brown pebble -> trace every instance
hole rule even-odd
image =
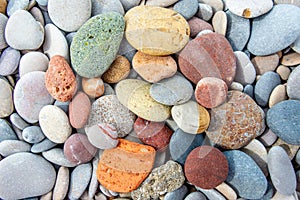
[[[191,37],[195,37],[198,33],[204,30],[209,30],[213,31],[213,29],[211,25],[205,21],[197,17],[193,17],[188,21],[190,28],[190,35]]]
[[[103,74],[101,78],[102,78],[104,82],[109,83],[117,83],[122,80],[126,78],[129,74],[130,70],[130,63],[126,57],[118,55],[107,71]]]
[[[258,56],[254,57],[251,61],[253,64],[256,70],[257,75],[261,75],[265,73],[266,72],[270,71],[274,71],[278,65],[279,61],[279,57],[278,54],[271,54],[273,55],[263,56]]]
[[[104,84],[102,79],[98,77],[94,78],[83,78],[82,81],[82,87],[84,92],[89,96],[93,98],[95,98],[99,97],[104,94],[105,89],[104,88]]]
[[[4,14],[5,16],[6,12],[7,4],[7,0],[0,0],[0,13]]]
[[[279,65],[276,70],[276,74],[277,73],[280,75],[281,79],[286,81],[287,79],[288,81],[288,78],[291,72],[291,70],[287,67],[283,65]]]
[[[288,54],[287,54],[282,57],[281,64],[285,65],[286,66],[292,66],[299,65],[300,63],[300,54],[296,53],[290,53]]]

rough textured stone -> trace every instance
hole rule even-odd
[[[117,83],[122,80],[126,78],[129,74],[130,70],[130,63],[126,57],[118,55],[107,71],[103,74],[101,78],[107,83]]]
[[[300,65],[299,65],[292,71],[288,79],[287,84],[287,92],[288,96],[292,99],[295,99],[300,100],[300,69]]]
[[[72,100],[69,105],[69,119],[71,126],[77,129],[82,128],[83,128],[86,123],[87,123],[90,113],[91,107],[91,103],[89,98],[86,94],[82,92],[78,92]]]

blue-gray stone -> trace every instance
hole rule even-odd
[[[73,39],[70,49],[71,61],[73,69],[77,72],[80,76],[89,78],[98,77],[102,75],[110,66],[114,60],[116,56],[119,49],[120,44],[124,34],[125,24],[124,18],[121,14],[114,12],[110,12],[97,15],[91,18],[86,22],[81,27],[77,32]]]
[[[268,110],[267,115],[266,121],[269,128],[281,139],[286,142],[290,144],[296,145],[300,145],[300,112],[300,101],[298,100],[287,100],[279,103],[275,105]]]
[[[70,101],[62,102],[61,102],[57,100],[56,100],[54,104],[56,106],[60,108],[66,113],[68,113],[69,109],[69,107]]]
[[[18,67],[21,56],[20,52],[17,50],[10,47],[7,47],[2,53],[0,59],[0,75],[5,76],[10,75],[14,73]]]
[[[41,6],[47,6],[48,4],[48,0],[36,0],[37,3]]]
[[[15,133],[7,122],[6,120],[2,119],[0,119],[0,142],[1,142],[5,140],[17,140],[17,137]]]
[[[254,91],[255,99],[258,105],[262,106],[266,106],[268,103],[269,98],[274,88],[281,83],[281,81],[280,77],[277,73],[273,72],[267,72],[263,74],[257,82],[255,86]]]
[[[78,166],[73,170],[71,174],[69,191],[68,196],[70,200],[75,200],[79,199],[84,192],[88,185],[90,181],[92,173],[92,167],[90,163],[86,163],[88,164],[82,164]]]
[[[243,152],[236,150],[229,151],[225,151],[224,153],[227,159],[229,167],[229,172],[227,177],[226,182],[233,187],[240,197],[247,199],[260,199],[264,195],[267,190],[267,182],[266,178],[261,170],[252,158]]]
[[[191,18],[195,15],[198,10],[198,0],[181,0],[174,4],[174,6],[173,9],[180,14],[187,20]]]
[[[247,47],[250,52],[255,55],[261,56],[265,55],[269,55],[280,51],[289,46],[296,40],[299,35],[300,29],[300,8],[296,6],[287,4],[278,4],[280,5],[275,5],[271,11],[264,15],[256,18],[253,20],[252,27],[251,36],[248,43]]]
[[[38,143],[42,141],[45,137],[45,136],[40,127],[38,126],[28,126],[30,127],[26,127],[22,132],[22,136],[25,141],[32,144]]]
[[[1,155],[5,157],[9,156],[16,153],[23,152],[30,152],[31,146],[27,143],[23,141],[15,140],[5,140],[0,143],[0,155]]]
[[[141,1],[142,0],[120,0],[120,2],[121,2],[123,6],[125,11],[127,11],[132,8],[136,6],[138,6]]]
[[[62,149],[60,148],[54,148],[47,151],[42,152],[43,157],[52,163],[56,164],[56,165],[68,167],[73,167],[77,165],[73,163],[72,163],[66,158]]]
[[[118,54],[119,55],[125,56],[131,63],[132,61],[132,60],[137,50],[129,44],[129,43],[126,38],[127,37],[123,37],[123,38],[120,45],[119,49]]]
[[[287,84],[287,92],[288,96],[292,99],[295,99],[300,100],[300,65],[298,65],[291,73],[288,79]]]
[[[298,150],[296,155],[295,160],[298,165],[300,165],[300,150]],[[300,171],[299,170],[299,172],[300,172]],[[300,182],[300,181],[299,180],[299,182]]]
[[[208,199],[204,196],[206,195],[204,195],[200,192],[193,192],[191,193],[187,196],[186,197],[184,200],[205,200]]]
[[[56,172],[53,166],[42,157],[31,153],[16,153],[4,159],[0,163],[0,199],[19,199],[38,196],[43,195],[51,191],[55,183],[56,177]]]
[[[173,160],[180,163],[180,164],[184,164],[189,153],[195,148],[201,145],[202,145],[204,139],[202,134],[189,134],[178,128],[173,134],[170,140],[169,147],[171,156]]]
[[[119,0],[113,0],[115,1],[107,0],[92,0],[92,16],[93,16],[104,13],[111,12],[117,12],[123,15],[125,14],[123,6]]]
[[[226,200],[226,199],[221,193],[214,189],[204,189],[197,187],[195,188],[200,191],[210,200],[214,199],[219,200]]]
[[[153,99],[162,104],[167,105],[177,105],[182,104],[190,100],[193,94],[194,93],[192,84],[185,78],[181,76],[177,75],[172,76],[172,77],[165,79],[153,84],[152,85],[150,89],[150,94]]]
[[[299,35],[295,42],[291,45],[291,48],[296,52],[300,54],[300,35]]]
[[[270,200],[274,195],[275,191],[273,185],[269,182],[268,181],[268,185],[266,193],[263,195],[264,196],[258,199],[254,199],[257,200]]]
[[[18,128],[18,129],[23,130],[30,125],[26,122],[26,121],[22,119],[20,115],[18,113],[14,113],[10,115],[10,120],[12,124]]]
[[[70,32],[72,33],[68,33],[66,36],[66,38],[69,48],[71,44],[75,35],[76,35],[76,32]]]
[[[6,9],[8,16],[10,16],[15,12],[18,10],[25,10],[27,9],[29,4],[29,0],[9,0],[7,5],[7,9]]]
[[[253,85],[248,84],[248,85],[245,86],[243,92],[250,96],[253,100],[254,98],[254,89]]]
[[[36,153],[40,153],[48,150],[56,146],[57,144],[53,142],[46,138],[47,139],[45,139],[42,141],[33,145],[31,148],[31,152]]]
[[[178,189],[175,190],[171,192],[169,192],[165,195],[164,200],[183,200],[188,191],[187,187],[184,185],[182,186]]]
[[[295,192],[297,184],[295,171],[294,170],[293,166],[289,157],[286,151],[280,146],[274,146],[269,150],[268,155],[268,167],[271,179],[274,186],[279,193],[287,196],[291,195]]]
[[[243,18],[238,16],[234,14],[229,11],[226,11],[227,19],[227,24],[226,37],[228,40],[233,49],[233,51],[242,51],[246,45],[248,40],[250,36],[250,23],[249,19]]]

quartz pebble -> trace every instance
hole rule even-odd
[[[8,82],[0,78],[0,94],[1,92],[0,101],[0,118],[3,118],[8,116],[12,113],[14,109],[13,100],[12,92],[12,88]]]
[[[292,98],[290,99],[295,99],[300,100],[300,75],[300,65],[299,65],[292,71],[288,79],[287,84],[287,91],[288,97]]]
[[[279,61],[279,56],[276,54],[271,54],[273,55],[263,56],[258,56],[254,57],[251,61],[253,64],[256,70],[257,74],[262,75],[266,72],[270,71],[274,71],[278,65]]]
[[[0,75],[5,76],[13,74],[18,67],[19,61],[21,56],[19,51],[10,47],[7,47],[2,53],[0,59]]]
[[[44,54],[40,52],[36,51],[32,51],[27,53],[21,57],[19,65],[19,73],[20,77],[21,77],[27,73],[34,71],[43,71],[45,72],[48,68],[49,61],[48,57]],[[34,60],[36,62],[31,62]]]

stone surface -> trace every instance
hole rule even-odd
[[[187,20],[191,18],[195,15],[198,10],[198,0],[181,0],[174,4],[173,9],[180,14]]]
[[[173,161],[169,161],[165,164],[160,166],[160,167],[153,169],[149,176],[147,178],[141,185],[140,187],[132,192],[131,195],[133,199],[152,199],[150,198],[156,199],[161,195],[162,195],[168,192],[171,192],[179,188],[183,185],[184,181],[184,176],[182,168],[180,165]]]
[[[138,51],[133,58],[132,63],[133,69],[145,80],[149,82],[154,83],[166,78],[172,77],[176,72],[177,70],[177,65],[174,59],[170,56],[154,56],[145,54],[139,51]]]
[[[167,7],[177,2],[179,0],[147,0],[146,3],[146,5],[153,6]]]
[[[186,160],[184,165],[184,169],[185,175],[187,179],[191,184],[204,189],[212,189],[214,188],[226,180],[228,173],[228,164],[226,158],[222,152],[216,148],[209,146],[200,146],[191,151]]]
[[[189,194],[183,199],[186,200],[207,200],[205,196],[205,195],[200,192],[193,192]]]
[[[92,166],[93,170],[92,169],[92,174],[88,190],[88,196],[91,198],[95,197],[96,199],[96,193],[99,187],[99,183],[97,178],[97,174],[96,173],[99,160],[98,158],[94,158],[92,162]]]
[[[276,134],[272,132],[273,131],[268,128],[266,128],[266,129],[262,135],[260,135],[262,136],[258,138],[260,142],[261,142],[265,145],[264,146],[268,147],[275,143],[277,139],[278,138]]]
[[[82,88],[84,92],[92,98],[96,98],[101,96],[102,95],[103,95],[105,90],[103,80],[99,77],[95,77],[97,78],[82,78]]]
[[[209,30],[213,31],[213,27],[210,24],[203,20],[197,17],[193,17],[188,21],[190,28],[190,36],[193,38],[200,32],[204,30]]]
[[[17,140],[17,137],[15,133],[7,121],[3,119],[0,119],[0,142],[4,141],[5,140]]]
[[[270,96],[269,101],[269,106],[270,108],[276,104],[280,102],[288,99],[286,89],[286,85],[279,84],[281,85],[276,86],[273,90]]]
[[[40,156],[29,153],[17,153],[6,158],[0,162],[0,170],[1,174],[0,181],[0,197],[4,199],[19,199],[36,196],[42,195],[48,193],[53,187],[55,182],[56,174],[54,167],[44,159]]]
[[[251,61],[253,64],[255,68],[258,75],[262,75],[266,72],[270,71],[274,71],[278,65],[279,61],[279,57],[278,54],[271,54],[273,55],[263,56],[258,56],[254,57]]]
[[[29,126],[25,128],[22,132],[23,139],[27,142],[32,144],[41,142],[45,137],[45,136],[42,131],[40,127],[38,126]]]
[[[5,34],[5,29],[8,18],[7,17],[5,14],[5,10],[3,14],[3,12],[1,13],[0,14],[0,48],[1,50],[7,47],[8,46],[6,42],[4,32]],[[6,0],[3,0],[0,3],[0,13],[1,11],[1,6],[3,1],[6,3]]]
[[[124,15],[124,9],[122,4],[120,0],[113,1],[107,0],[92,0],[92,16],[93,16],[104,13],[111,12],[117,12],[121,14],[122,15]]]
[[[60,148],[55,148],[45,151],[42,152],[43,157],[52,163],[53,163],[60,166],[70,167],[74,167],[77,165],[73,163],[72,163],[66,158],[62,149]]]
[[[54,143],[48,139],[47,138],[42,141],[38,143],[32,145],[31,150],[32,153],[40,153],[48,150],[56,146],[58,144]]]
[[[141,0],[120,0],[120,2],[121,2],[123,6],[125,11],[127,11],[132,8],[139,5],[139,4]]]
[[[247,55],[243,52],[239,51],[235,51],[234,53],[236,57],[237,64],[236,69],[236,75],[234,79],[236,81],[242,84],[243,85],[251,84],[255,81],[256,75],[256,71],[253,64],[252,63]]]
[[[11,0],[13,1],[8,1],[7,8],[6,6],[6,11],[8,15],[9,16],[10,16],[14,13],[19,10],[26,10],[28,8],[29,4],[29,0]]]
[[[7,157],[13,154],[21,152],[29,152],[31,147],[29,144],[23,141],[15,140],[5,140],[0,143],[0,153],[3,157]]]
[[[212,7],[214,12],[218,11],[223,10],[224,6],[224,2],[221,0],[197,0],[201,3],[203,3],[211,6]]]
[[[56,106],[52,105],[47,105],[42,108],[39,114],[39,123],[42,130],[46,137],[53,142],[58,143],[64,143],[71,134],[72,130],[70,124],[69,125],[69,120],[65,112]]]
[[[46,105],[53,103],[53,99],[48,92],[45,85],[45,72],[35,71],[36,72],[31,72],[24,75],[17,83],[15,87],[13,97],[14,95],[14,102],[15,108],[19,115],[25,120],[30,123],[34,123],[38,121],[39,115],[40,110]]]
[[[201,192],[201,194],[204,194],[209,200],[212,199],[225,200],[225,197],[216,190],[214,189],[204,189],[197,187],[196,188],[197,190]]]
[[[254,91],[255,99],[258,105],[262,106],[266,106],[268,103],[271,93],[275,87],[281,83],[281,82],[280,78],[278,74],[274,72],[265,72],[256,83]]]
[[[8,116],[12,113],[14,109],[13,101],[12,90],[13,92],[12,88],[8,82],[0,78],[0,91],[1,95],[0,100],[0,118],[3,118]]]
[[[218,106],[225,102],[227,96],[228,88],[225,82],[221,79],[213,77],[204,77],[197,83],[195,91],[195,97],[198,103],[203,106],[207,108],[213,108]]]
[[[5,39],[9,46],[15,49],[22,50],[31,50],[38,49],[42,44],[44,40],[44,29],[42,25],[34,19],[32,15],[27,11],[23,10],[19,10],[15,12],[14,12],[7,22],[5,30]]]
[[[186,186],[184,185],[178,189],[171,192],[169,192],[164,196],[164,200],[183,200],[186,195],[188,192],[188,190]]]
[[[295,42],[291,45],[291,47],[295,52],[300,53],[300,35],[296,40],[297,41],[293,41]],[[300,0],[299,2],[299,7],[300,5]]]
[[[292,66],[299,65],[300,63],[300,54],[298,53],[291,53],[284,55],[281,60],[281,64],[287,66]]]
[[[236,200],[237,199],[237,195],[234,189],[224,182],[222,183],[215,188],[217,190],[224,196],[228,199]]]
[[[21,57],[19,65],[19,73],[20,77],[21,77],[27,73],[34,71],[46,71],[48,67],[49,61],[49,60],[46,55],[40,52],[36,51],[32,51],[27,53]],[[31,62],[34,60],[36,62]]]
[[[277,73],[279,74],[281,79],[285,81],[288,80],[289,76],[291,72],[291,70],[289,69],[290,68],[283,65],[279,65],[276,70],[276,74]]]
[[[255,102],[252,98],[245,94],[241,92],[237,91],[229,91],[226,102],[220,106],[211,110],[210,114],[211,118],[210,124],[208,130],[206,131],[207,135],[212,142],[221,146],[228,149],[237,149],[242,147],[246,145],[253,139],[260,135],[264,131],[265,125],[264,119],[265,115],[263,111]]]
[[[298,111],[300,108],[300,101],[296,100],[287,100],[279,103],[275,105],[270,109],[268,110],[267,115],[267,124],[272,131],[280,138],[284,141],[290,144],[299,145],[300,145],[300,139],[299,134],[297,134],[299,131],[299,122],[300,114]]]
[[[251,36],[248,43],[247,48],[252,54],[260,56],[265,55],[269,55],[277,52],[287,47],[293,43],[297,39],[298,35],[293,33],[299,32],[300,28],[300,23],[298,19],[300,18],[300,14],[299,10],[300,8],[293,5],[284,4],[280,4],[274,6],[272,10],[265,15],[258,17],[253,20],[252,27]],[[277,34],[273,35],[274,32],[277,32]]]
[[[214,77],[219,78],[225,81],[227,85],[231,84],[234,78],[236,71],[236,60],[234,54],[230,45],[223,35],[213,33],[209,33],[190,41],[180,53],[178,59],[179,67],[182,73],[191,81],[195,84],[200,80],[205,77]]]
[[[225,12],[221,10],[222,11],[217,11],[214,15],[212,19],[212,24],[215,31],[217,33],[225,36],[227,31],[227,17]]]
[[[56,55],[52,57],[51,58],[45,76],[45,80],[46,88],[53,98],[62,102],[65,102],[71,99],[75,93],[77,88],[77,84],[75,76],[70,66],[63,56]]]
[[[276,142],[272,145],[275,146],[280,146],[285,150],[288,155],[291,161],[292,160],[293,160],[296,154],[299,149],[299,145],[296,145],[290,144],[284,141],[280,138],[278,138]]]
[[[0,75],[4,76],[11,75],[15,72],[18,67],[19,61],[21,56],[19,51],[10,47],[7,47],[2,53],[0,59]]]
[[[230,185],[235,188],[239,196],[246,199],[258,199],[262,197],[265,193],[267,189],[267,182],[266,178],[260,169],[254,161],[246,154],[240,151],[236,150],[229,151],[225,151],[224,153],[228,161],[229,169],[229,173],[226,182]]]
[[[59,168],[57,176],[55,185],[53,191],[53,200],[60,200],[65,198],[68,191],[69,185],[69,169],[67,167],[63,167],[63,166]]]
[[[115,12],[111,12],[98,15],[91,18],[79,29],[74,37],[70,47],[71,61],[73,69],[81,76],[88,78],[92,78],[101,76],[110,66],[113,62],[117,54],[124,32],[125,24],[123,16]]]
[[[279,146],[275,146],[270,149],[270,150],[268,154],[268,167],[270,174],[271,179],[274,186],[278,192],[282,194],[287,196],[291,195],[295,192],[296,188],[297,181],[296,180],[296,176],[294,171],[293,166],[289,158],[289,157],[283,148]]]
[[[173,106],[171,110],[173,120],[176,122],[180,129],[181,129],[185,132],[192,134],[198,134],[204,132],[208,128],[210,121],[210,116],[207,110],[203,107],[194,101],[190,100],[190,101],[180,105]]]
[[[204,20],[204,21],[208,21],[212,18],[213,14],[213,9],[210,5],[203,3],[199,3],[198,6],[198,10],[196,14],[196,16]]]
[[[76,31],[90,18],[92,6],[91,1],[81,0],[55,1],[57,0],[48,0],[47,8],[48,10],[49,15],[54,24],[59,28],[67,32],[71,32]]]
[[[90,113],[91,107],[91,103],[89,98],[86,94],[82,92],[78,92],[75,96],[71,101],[69,105],[69,119],[71,126],[77,129],[82,128],[83,128],[86,123],[87,123]]]
[[[35,21],[41,22],[39,23],[43,26],[45,26],[45,22],[41,9],[38,8],[38,7],[34,7],[30,9],[30,12],[32,16],[37,20]]]
[[[300,100],[300,69],[300,65],[299,65],[292,71],[288,79],[287,84],[287,92],[288,96],[292,99],[295,99]]]
[[[69,112],[69,107],[70,101],[63,102],[56,100],[54,103],[54,105],[58,107],[63,110],[66,114]]]
[[[101,78],[102,78],[104,82],[109,83],[117,83],[122,80],[126,78],[129,74],[130,70],[130,63],[126,57],[118,55],[107,71],[103,74]]]
[[[190,31],[189,26],[187,22],[181,15],[174,11],[167,9],[159,7],[145,6],[139,6],[132,9],[126,13],[125,17],[126,25],[126,29],[125,34],[127,39],[130,44],[138,50],[144,53],[152,55],[167,55],[172,54],[178,52],[185,46],[189,39]]]
[[[182,104],[190,100],[193,94],[193,88],[191,83],[183,77],[178,75],[175,75],[171,77],[160,81],[151,85],[150,92],[151,97],[156,101],[162,104],[167,105],[177,105]]]

